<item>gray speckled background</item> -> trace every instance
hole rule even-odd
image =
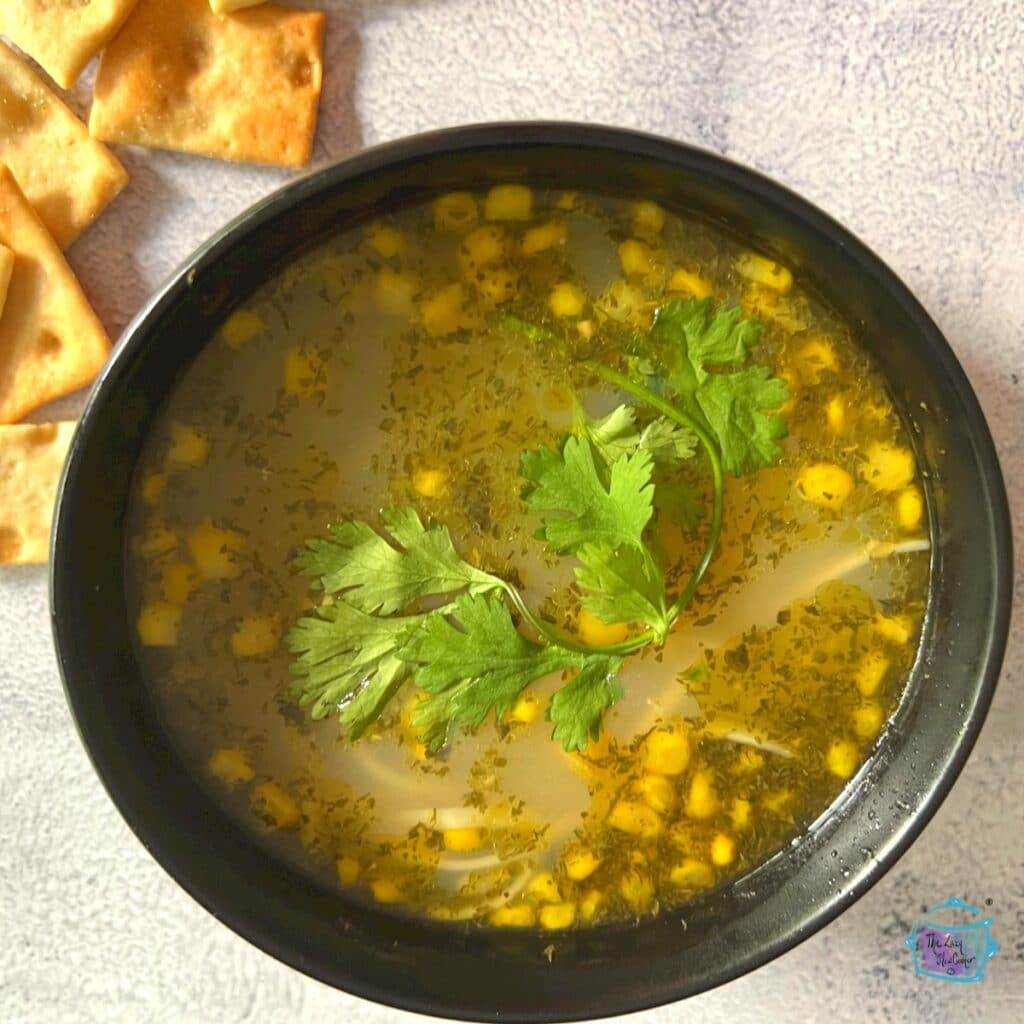
[[[356,148],[431,127],[500,118],[567,118],[639,127],[701,145],[753,166],[801,192],[852,228],[903,277],[941,326],[974,383],[993,429],[1013,502],[1018,550],[1024,550],[1024,122],[1024,18],[1019,2],[928,0],[626,2],[507,0],[364,0],[358,7],[320,0],[330,12],[328,68],[317,160],[336,159]],[[50,644],[43,569],[0,570],[0,1021],[348,1021],[379,1024],[417,1019],[331,991],[258,952],[203,912],[153,862],[123,824],[91,770],[64,705]],[[635,1021],[762,1021],[975,1020],[1014,1022],[1024,1019],[1024,826],[1019,795],[1024,758],[1024,623],[1018,615],[995,705],[964,775],[922,838],[879,885],[840,919],[782,958],[743,979],[688,1002],[636,1016]],[[285,174],[139,150],[120,151],[133,177],[129,191],[71,251],[71,259],[112,335],[120,330],[151,289],[212,229],[286,179]],[[916,914],[953,893],[976,904],[990,899],[1001,949],[979,985],[949,985],[916,977],[902,940]],[[87,79],[72,97],[81,110],[88,105]]]

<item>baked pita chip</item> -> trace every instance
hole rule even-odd
[[[63,89],[71,88],[85,66],[111,39],[138,0],[0,0],[0,31],[38,62]]]
[[[14,263],[14,253],[7,247],[0,243],[0,317],[1,317],[6,300],[9,284],[13,269]]]
[[[142,0],[103,54],[96,82],[89,126],[92,135],[107,141],[151,146],[231,160],[294,167],[305,165],[310,159],[322,81],[324,13],[263,5],[222,18],[213,13],[207,0]]]
[[[26,62],[0,42],[0,161],[10,167],[25,195],[61,248],[66,248],[126,185],[128,177],[124,169],[104,145],[91,137],[84,123],[68,109]]]
[[[74,422],[0,426],[0,563],[45,563],[48,558],[49,539],[56,492],[66,454],[76,426]]]
[[[33,409],[53,399],[72,392],[90,383],[103,365],[110,348],[110,341],[58,246],[25,197],[8,167],[0,165],[0,243],[12,251],[15,258],[0,326],[0,423],[14,423]]]

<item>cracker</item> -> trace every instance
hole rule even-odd
[[[64,461],[76,424],[66,421],[54,423],[0,426],[0,563],[45,563],[48,558],[49,538],[56,493]]]
[[[232,13],[239,10],[264,3],[266,0],[209,0],[210,6],[214,13],[221,15]]]
[[[0,244],[0,317],[1,317],[6,300],[9,284],[13,269],[14,263],[14,252],[5,245]]]
[[[18,0],[0,0],[0,31],[36,60],[62,88],[71,89],[84,67],[111,40],[138,0]]]
[[[25,197],[9,169],[0,164],[0,242],[14,252],[15,259],[0,327],[0,423],[12,423],[43,403],[72,392],[90,383],[103,365],[110,348],[110,341],[58,246]]]
[[[213,13],[207,0],[142,0],[102,56],[89,123],[91,134],[106,141],[153,146],[230,160],[296,167],[306,164],[310,158],[322,81],[324,13],[263,5],[222,18]]]
[[[126,185],[128,177],[124,169],[104,145],[91,137],[84,123],[68,109],[29,65],[0,42],[0,160],[9,166],[26,196],[61,248],[66,248]]]

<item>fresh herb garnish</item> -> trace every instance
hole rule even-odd
[[[580,749],[599,734],[603,715],[623,694],[617,672],[625,655],[663,640],[693,595],[713,556],[723,522],[723,469],[736,474],[772,464],[786,423],[772,412],[789,397],[784,385],[764,366],[746,366],[761,326],[709,301],[675,300],[660,311],[646,341],[654,357],[642,367],[646,383],[602,363],[588,362],[581,365],[640,401],[646,418],[640,423],[637,409],[624,404],[597,420],[578,408],[574,433],[556,450],[545,446],[522,455],[523,501],[542,521],[537,535],[551,553],[574,557],[581,605],[603,621],[636,627],[625,641],[598,647],[577,642],[529,609],[514,584],[469,564],[457,554],[446,527],[407,508],[385,510],[380,531],[359,520],[332,525],[328,538],[310,539],[295,565],[325,597],[313,614],[300,618],[287,637],[293,655],[293,694],[318,717],[334,713],[355,740],[375,721],[405,682],[412,678],[425,695],[412,713],[427,746],[437,751],[457,728],[476,728],[491,713],[503,717],[531,682],[560,671],[564,680],[547,707],[555,738],[568,750]],[[704,549],[695,569],[671,604],[665,592],[665,569],[648,533],[655,511],[691,526],[699,517],[697,490],[676,475],[682,464],[694,458],[699,446],[711,475],[712,504]],[[505,316],[501,325],[536,342],[552,342],[551,331]]]

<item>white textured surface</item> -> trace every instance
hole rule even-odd
[[[437,126],[502,118],[566,118],[643,128],[707,147],[760,169],[803,193],[852,228],[900,274],[934,316],[968,371],[993,428],[1014,506],[1018,550],[1024,550],[1024,103],[1024,22],[1018,2],[914,0],[632,2],[504,0],[366,0],[357,8],[309,0],[330,10],[328,74],[317,159],[337,159],[358,146]],[[339,994],[271,960],[222,927],[170,881],[127,830],[91,771],[65,707],[50,645],[44,570],[0,570],[0,1016],[1,1021],[295,1021],[412,1022],[418,1019]],[[830,927],[764,969],[688,1003],[631,1018],[651,1024],[682,1019],[727,1021],[1024,1020],[1024,833],[1019,792],[1024,761],[1024,623],[1018,615],[999,691],[978,746],[956,788],[922,838],[875,889]],[[120,152],[133,176],[129,191],[71,251],[72,260],[111,333],[118,333],[144,298],[211,230],[286,179],[284,174],[134,149]],[[977,904],[990,899],[1001,949],[981,985],[953,986],[915,977],[902,938],[921,909],[953,894]],[[89,91],[83,84],[74,96],[84,108]]]

